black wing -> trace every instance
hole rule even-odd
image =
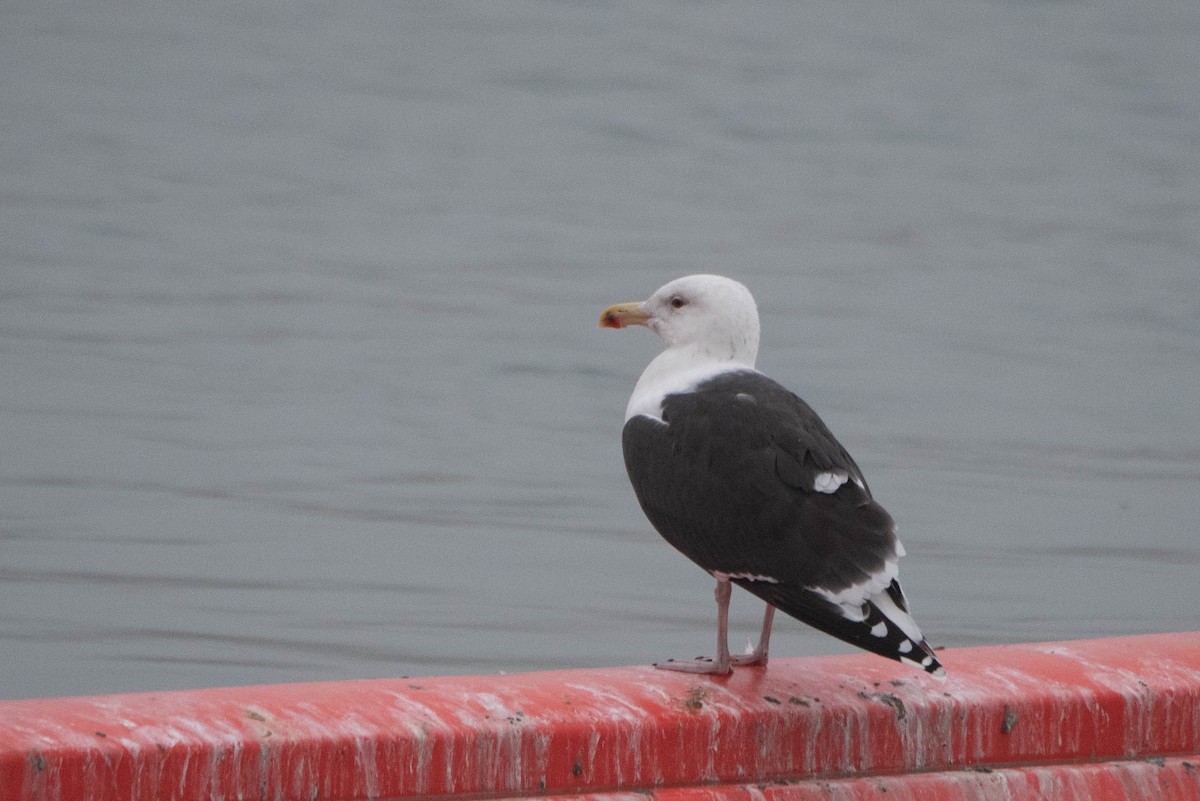
[[[641,415],[630,419],[623,430],[623,447],[627,469],[640,504],[650,521],[668,542],[707,571],[727,574],[741,586],[781,610],[839,638],[895,659],[909,652],[908,635],[868,600],[885,589],[901,612],[901,622],[912,623],[893,571],[899,548],[891,516],[874,500],[856,464],[813,410],[795,394],[756,371],[734,371],[706,380],[693,391],[665,397],[660,421]],[[919,639],[911,644],[925,652],[914,655],[916,663],[928,653]],[[852,609],[829,597],[844,592]],[[879,629],[880,617],[891,624]]]
[[[650,521],[669,542],[706,570],[734,574],[763,575],[807,587],[821,587],[834,592],[869,579],[897,555],[892,518],[873,500],[856,464],[808,404],[766,376],[750,371],[723,374],[700,385],[695,391],[668,396],[663,403],[663,423],[647,417],[634,417],[624,426],[623,445],[627,469],[639,500]],[[814,487],[819,475],[839,471],[848,478],[835,492],[818,492]]]

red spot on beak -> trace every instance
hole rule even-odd
[[[642,311],[640,302],[614,304],[604,310],[600,317],[600,326],[604,328],[620,329],[632,325],[642,325],[649,319],[649,315]]]

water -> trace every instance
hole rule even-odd
[[[657,346],[648,332],[601,332],[595,318],[607,303],[642,298],[671,277],[700,270],[736,275],[757,293],[764,317],[762,368],[802,394],[841,436],[898,522],[909,553],[901,574],[929,639],[948,646],[1195,629],[1200,504],[1200,7],[1192,2],[872,2],[850,4],[564,3],[141,6],[7,4],[0,18],[0,698],[270,682],[631,664],[712,651],[711,581],[648,529],[623,475],[618,436],[628,391]],[[780,657],[848,650],[799,624],[781,621],[774,650]],[[754,632],[760,606],[742,594],[733,603],[738,641]]]

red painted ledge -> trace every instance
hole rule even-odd
[[[1131,799],[1200,800],[1200,632],[1083,641],[945,650],[941,654],[950,676],[943,681],[871,655],[774,660],[768,669],[742,668],[726,679],[708,679],[639,667],[492,676],[353,681],[0,702],[0,800],[364,799],[571,796],[685,799]]]

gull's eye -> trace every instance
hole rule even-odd
[[[673,308],[677,309],[681,308],[686,305],[687,301],[683,297],[676,295],[671,298],[670,304]]]

